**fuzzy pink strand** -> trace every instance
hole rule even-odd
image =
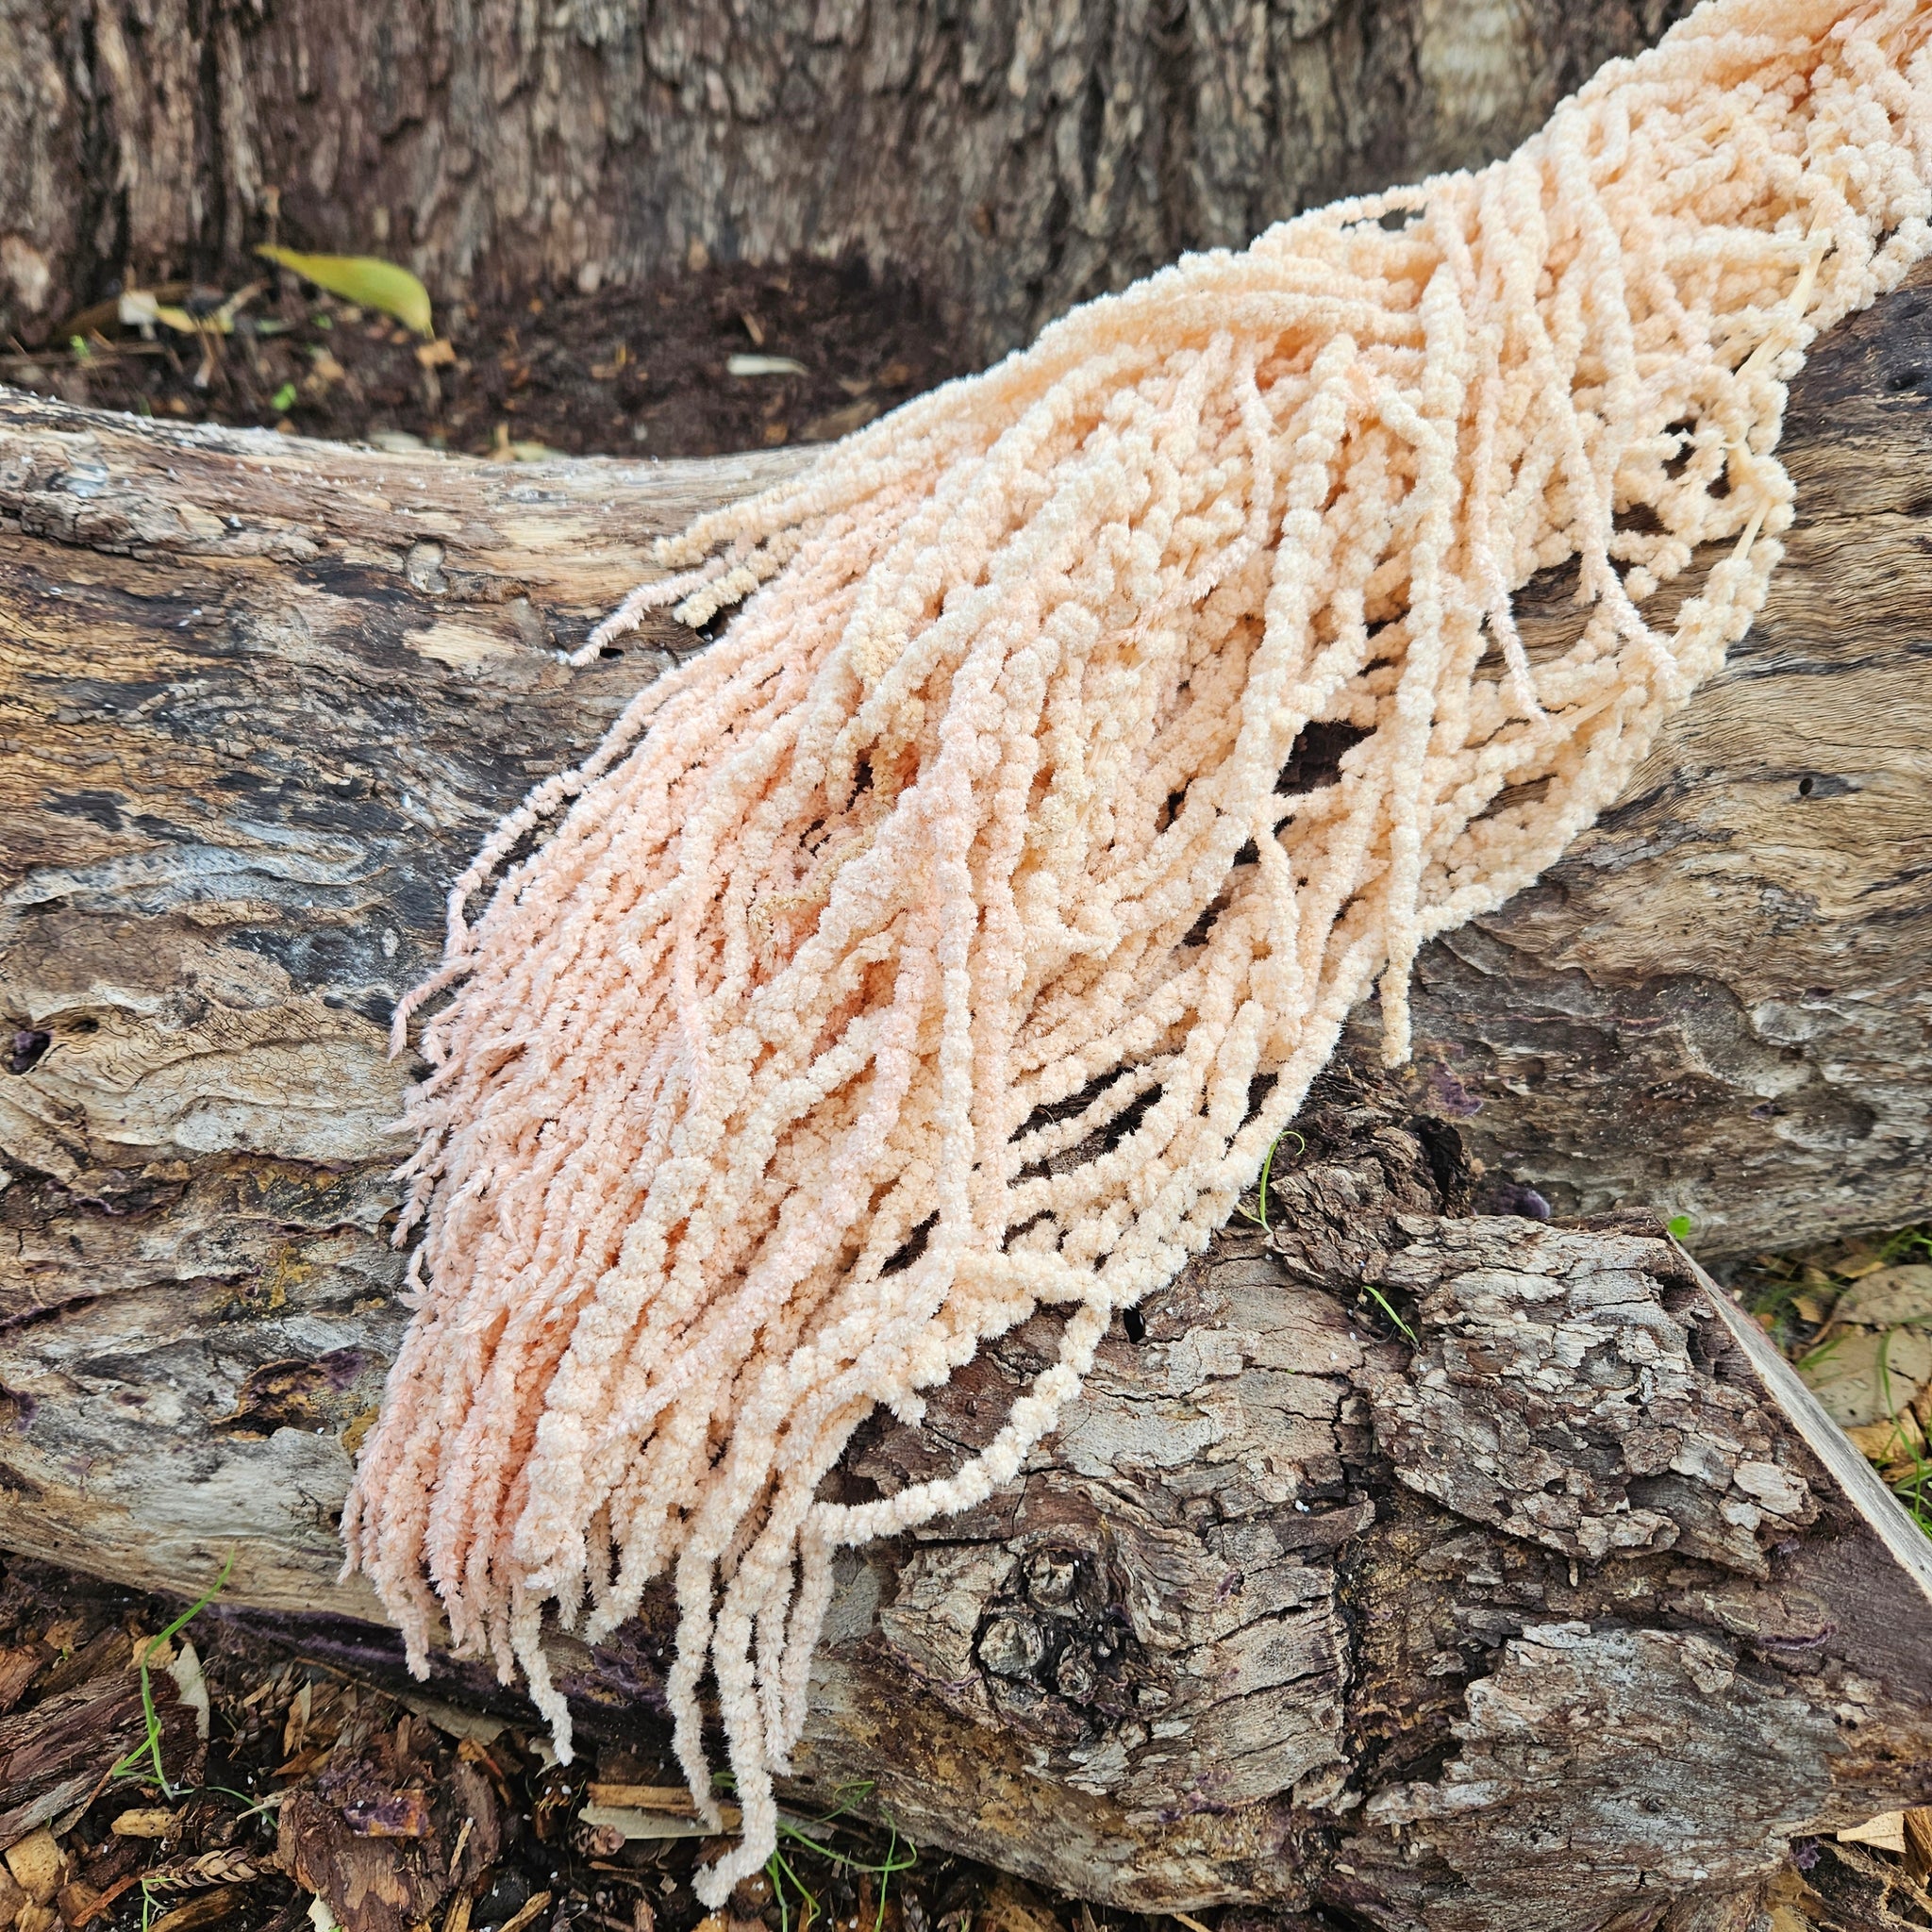
[[[423,1661],[440,1607],[457,1645],[522,1674],[568,1756],[569,1717],[545,1662],[544,1620],[608,1634],[668,1572],[681,1612],[671,1694],[681,1762],[714,1824],[698,1690],[710,1664],[744,1824],[698,1890],[714,1906],[772,1850],[774,1774],[799,1736],[834,1550],[966,1507],[1015,1475],[1078,1388],[1109,1321],[1200,1251],[1300,1106],[1351,1008],[1378,984],[1389,1055],[1408,1049],[1407,973],[1420,946],[1534,880],[1627,784],[1659,729],[1752,622],[1791,517],[1792,486],[1774,456],[1788,382],[1817,333],[1895,284],[1928,249],[1932,10],[1913,0],[1709,0],[1650,54],[1606,69],[1507,162],[1313,213],[1074,312],[994,370],[909,404],[779,488],[699,520],[592,642],[671,603],[689,625],[742,605],[720,643],[645,691],[584,766],[537,788],[452,891],[447,964],[411,1001],[449,993],[425,1030],[408,1215],[420,1303],[362,1457],[343,1534]],[[986,1341],[1048,1304],[1066,1310],[1060,1351],[983,1453],[952,1474],[853,1507],[818,1493],[858,1424],[880,1404],[905,1416]],[[1576,558],[1581,634],[1533,654],[1511,621],[1513,591]],[[1290,797],[1276,784],[1302,733],[1320,723],[1358,733],[1332,782]],[[520,839],[569,808],[469,925],[467,908]],[[1726,547],[1674,608],[1657,593],[1709,545]]]

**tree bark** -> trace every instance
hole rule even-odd
[[[321,0],[0,0],[0,329],[35,343],[116,279],[212,275],[261,240],[402,258],[443,299],[558,282],[592,289],[679,270],[694,250],[758,262],[857,254],[917,279],[970,347],[989,356],[1013,346],[1073,302],[1133,279],[1190,246],[1243,245],[1268,223],[1336,196],[1489,158],[1513,145],[1602,62],[1653,41],[1683,0],[1110,0],[1100,6],[1063,0],[813,0],[531,7],[497,0],[353,8]]]
[[[1536,890],[1424,960],[1418,1072],[1394,1087],[1345,1058],[1317,1095],[1262,1233],[1232,1234],[1111,1338],[1083,1402],[1018,1484],[972,1516],[852,1557],[819,1674],[803,1779],[871,1778],[905,1828],[1101,1899],[1145,1907],[1250,1900],[1394,1928],[1641,1926],[1758,1880],[1790,1838],[1932,1795],[1926,1556],[1914,1529],[1752,1329],[1650,1223],[1557,1228],[1460,1209],[1531,1184],[1565,1203],[1695,1206],[1714,1248],[1902,1220],[1925,1207],[1925,904],[1910,885],[1925,836],[1923,482],[1913,445],[1932,328],[1914,288],[1823,344],[1794,395],[1790,443],[1803,519],[1764,619],[1598,829]],[[570,758],[686,641],[659,626],[578,675],[557,659],[642,571],[649,537],[800,460],[790,453],[706,464],[497,466],[159,426],[0,394],[1,1011],[11,1028],[0,1088],[0,1543],[155,1588],[195,1586],[237,1552],[226,1597],[370,1668],[389,1655],[366,1590],[335,1584],[335,1515],[401,1327],[389,1135],[410,1067],[383,1057],[391,1003],[434,959],[445,881],[527,784]],[[982,1353],[917,1431],[875,1428],[847,1460],[848,1480],[891,1488],[985,1438],[1049,1333],[1034,1324]],[[658,1609],[604,1652],[565,1662],[590,1735],[649,1721],[666,1634]],[[1811,1091],[1870,1110],[1864,1134],[1812,1132]],[[1526,599],[1561,625],[1559,585]]]

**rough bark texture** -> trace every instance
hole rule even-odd
[[[0,1843],[11,1845],[29,1833],[85,1808],[100,1787],[104,1742],[116,1755],[143,1744],[147,1732],[138,1677],[124,1667],[130,1645],[118,1632],[124,1668],[117,1677],[99,1676],[74,1689],[56,1689],[28,1712],[0,1716],[0,1790],[8,1792],[8,1807],[0,1811]],[[151,1673],[150,1694],[160,1724],[163,1748],[176,1763],[195,1746],[194,1714],[179,1700],[165,1672]]]
[[[1242,245],[1267,223],[1333,197],[1491,158],[1514,143],[1603,60],[1653,40],[1680,0],[579,0],[555,8],[490,0],[345,7],[338,0],[0,0],[0,326],[32,341],[123,274],[149,280],[215,271],[271,232],[302,246],[394,255],[445,300],[478,288],[635,280],[682,266],[693,246],[754,262],[853,252],[914,276],[986,354],[1010,347],[1074,301],[1130,280],[1191,245]]]
[[[1416,979],[1416,1103],[1456,1122],[1472,1152],[1568,1211],[1591,1214],[1641,1204],[1690,1215],[1699,1252],[1726,1256],[1829,1232],[1904,1224],[1932,1208],[1932,904],[1925,884],[1932,862],[1932,497],[1924,463],[1932,425],[1932,270],[1921,269],[1907,287],[1824,341],[1792,388],[1782,451],[1798,489],[1799,515],[1764,613],[1725,667],[1673,724],[1624,796],[1535,887],[1424,952]],[[1564,575],[1533,583],[1524,601],[1525,637],[1570,621]]]
[[[959,1848],[1096,1900],[1147,1910],[1234,1903],[1340,1907],[1366,1925],[1452,1932],[1654,1926],[1672,1907],[1746,1890],[1780,1865],[1788,1840],[1932,1795],[1932,1673],[1920,1640],[1932,1601],[1932,1561],[1870,1473],[1672,1245],[1634,1226],[1557,1230],[1509,1217],[1441,1218],[1461,1178],[1384,1094],[1343,1073],[1324,1083],[1274,1236],[1230,1234],[1109,1341],[1073,1418],[1016,1483],[973,1513],[848,1558],[816,1675],[796,1796],[808,1804],[857,1779],[916,1841]],[[148,1300],[149,1332],[113,1357],[80,1311],[9,1341],[0,1365],[38,1395],[31,1425],[4,1445],[11,1492],[0,1531],[10,1544],[66,1554],[138,1492],[141,1522],[84,1559],[129,1581],[206,1574],[240,1540],[229,1601],[266,1607],[307,1656],[399,1682],[393,1640],[369,1627],[366,1591],[336,1587],[327,1524],[347,1464],[321,1407],[275,1407],[241,1365],[266,1353],[286,1387],[297,1324],[326,1387],[349,1350],[369,1363],[389,1344],[381,1301],[345,1305],[291,1283],[281,1309],[210,1321],[210,1294],[172,1311]],[[847,1483],[893,1489],[982,1444],[1055,1341],[1044,1318],[985,1351],[916,1428],[876,1427],[846,1461]],[[560,1644],[560,1676],[589,1737],[652,1740],[673,1612],[662,1597],[601,1653]],[[464,1701],[492,1694],[476,1670],[448,1667],[430,1689]],[[1421,1346],[1388,1336],[1366,1285],[1405,1311]],[[205,1498],[260,1498],[241,1540]],[[146,1415],[102,1415],[100,1396],[129,1396]]]
[[[1932,1795],[1926,1560],[1909,1524],[1746,1324],[1651,1233],[1441,1217],[1497,1187],[1462,1165],[1466,1145],[1501,1145],[1518,1183],[1641,1204],[1694,1156],[1695,1206],[1732,1243],[1900,1219],[1924,1206],[1924,765],[1922,368],[1929,325],[1914,290],[1850,326],[1814,359],[1793,412],[1805,525],[1754,640],[1662,743],[1629,796],[1543,886],[1424,963],[1423,1064],[1407,1094],[1342,1066],[1311,1110],[1269,1236],[1232,1234],[1111,1339],[1086,1398],[1019,1484],[980,1511],[851,1561],[821,1670],[804,1777],[867,1776],[910,1831],[1124,1905],[1319,1902],[1386,1928],[1650,1927],[1672,1899],[1748,1890],[1789,1836]],[[367,1591],[334,1585],[336,1510],[401,1325],[386,1124],[410,1069],[382,1057],[391,1003],[434,957],[444,883],[502,808],[577,749],[679,642],[658,629],[581,675],[555,658],[638,573],[649,535],[796,460],[497,467],[159,427],[0,396],[0,1009],[10,1028],[0,1082],[0,1542],[146,1585],[180,1588],[238,1555],[227,1593],[368,1664],[384,1653]],[[917,1431],[875,1430],[847,1462],[848,1481],[890,1488],[986,1436],[1048,1337],[1036,1325],[986,1351]],[[658,1613],[567,1672],[593,1729],[649,1718],[666,1634]],[[1811,1093],[1855,1095],[1874,1124],[1834,1139],[1753,1115]],[[1364,1292],[1374,1285],[1420,1334],[1413,1355]]]

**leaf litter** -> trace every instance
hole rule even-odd
[[[541,1733],[510,1720],[350,1676],[225,1616],[211,1575],[187,1604],[142,1595],[20,1557],[0,1557],[0,1932],[1153,1932],[1170,1920],[1079,1907],[967,1861],[914,1846],[887,1821],[865,1817],[870,1788],[849,1787],[830,1808],[790,1813],[768,1870],[738,1890],[726,1914],[707,1915],[690,1887],[695,1867],[718,1849],[696,1826],[675,1763],[647,1741],[592,1751],[568,1770],[557,1764]],[[95,1700],[101,1719],[78,1739],[56,1720],[76,1693]],[[192,1655],[191,1686],[208,1699],[208,1726],[173,1669]],[[58,1728],[64,1757],[46,1759]]]

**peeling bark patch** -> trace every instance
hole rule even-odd
[[[1405,1375],[1381,1377],[1371,1386],[1377,1441],[1406,1484],[1464,1516],[1591,1563],[1618,1555],[1676,1549],[1757,1578],[1769,1574],[1766,1551],[1816,1515],[1805,1478],[1780,1464],[1792,1454],[1774,1418],[1740,1390],[1712,1381],[1692,1357],[1692,1315],[1669,1311],[1662,1290],[1679,1272],[1667,1243],[1636,1236],[1526,1231],[1519,1220],[1453,1223],[1391,1260],[1386,1282],[1416,1292],[1423,1341]]]
[[[1787,1840],[1812,1818],[1842,1744],[1831,1718],[1807,1702],[1741,1674],[1734,1647],[1700,1634],[1557,1624],[1533,1627],[1507,1645],[1497,1670],[1469,1689],[1467,1717],[1453,1727],[1463,1748],[1437,1784],[1392,1786],[1369,1801],[1367,1818],[1443,1857],[1457,1874],[1478,1874],[1487,1860],[1507,1859],[1517,1875],[1515,1924],[1581,1926],[1649,1891],[1661,1906],[1676,1891],[1737,1888],[1781,1863]],[[1427,1920],[1432,1932],[1494,1932],[1488,1900],[1439,1898]],[[1711,1724],[1712,1702],[1723,1701],[1726,1724]]]

